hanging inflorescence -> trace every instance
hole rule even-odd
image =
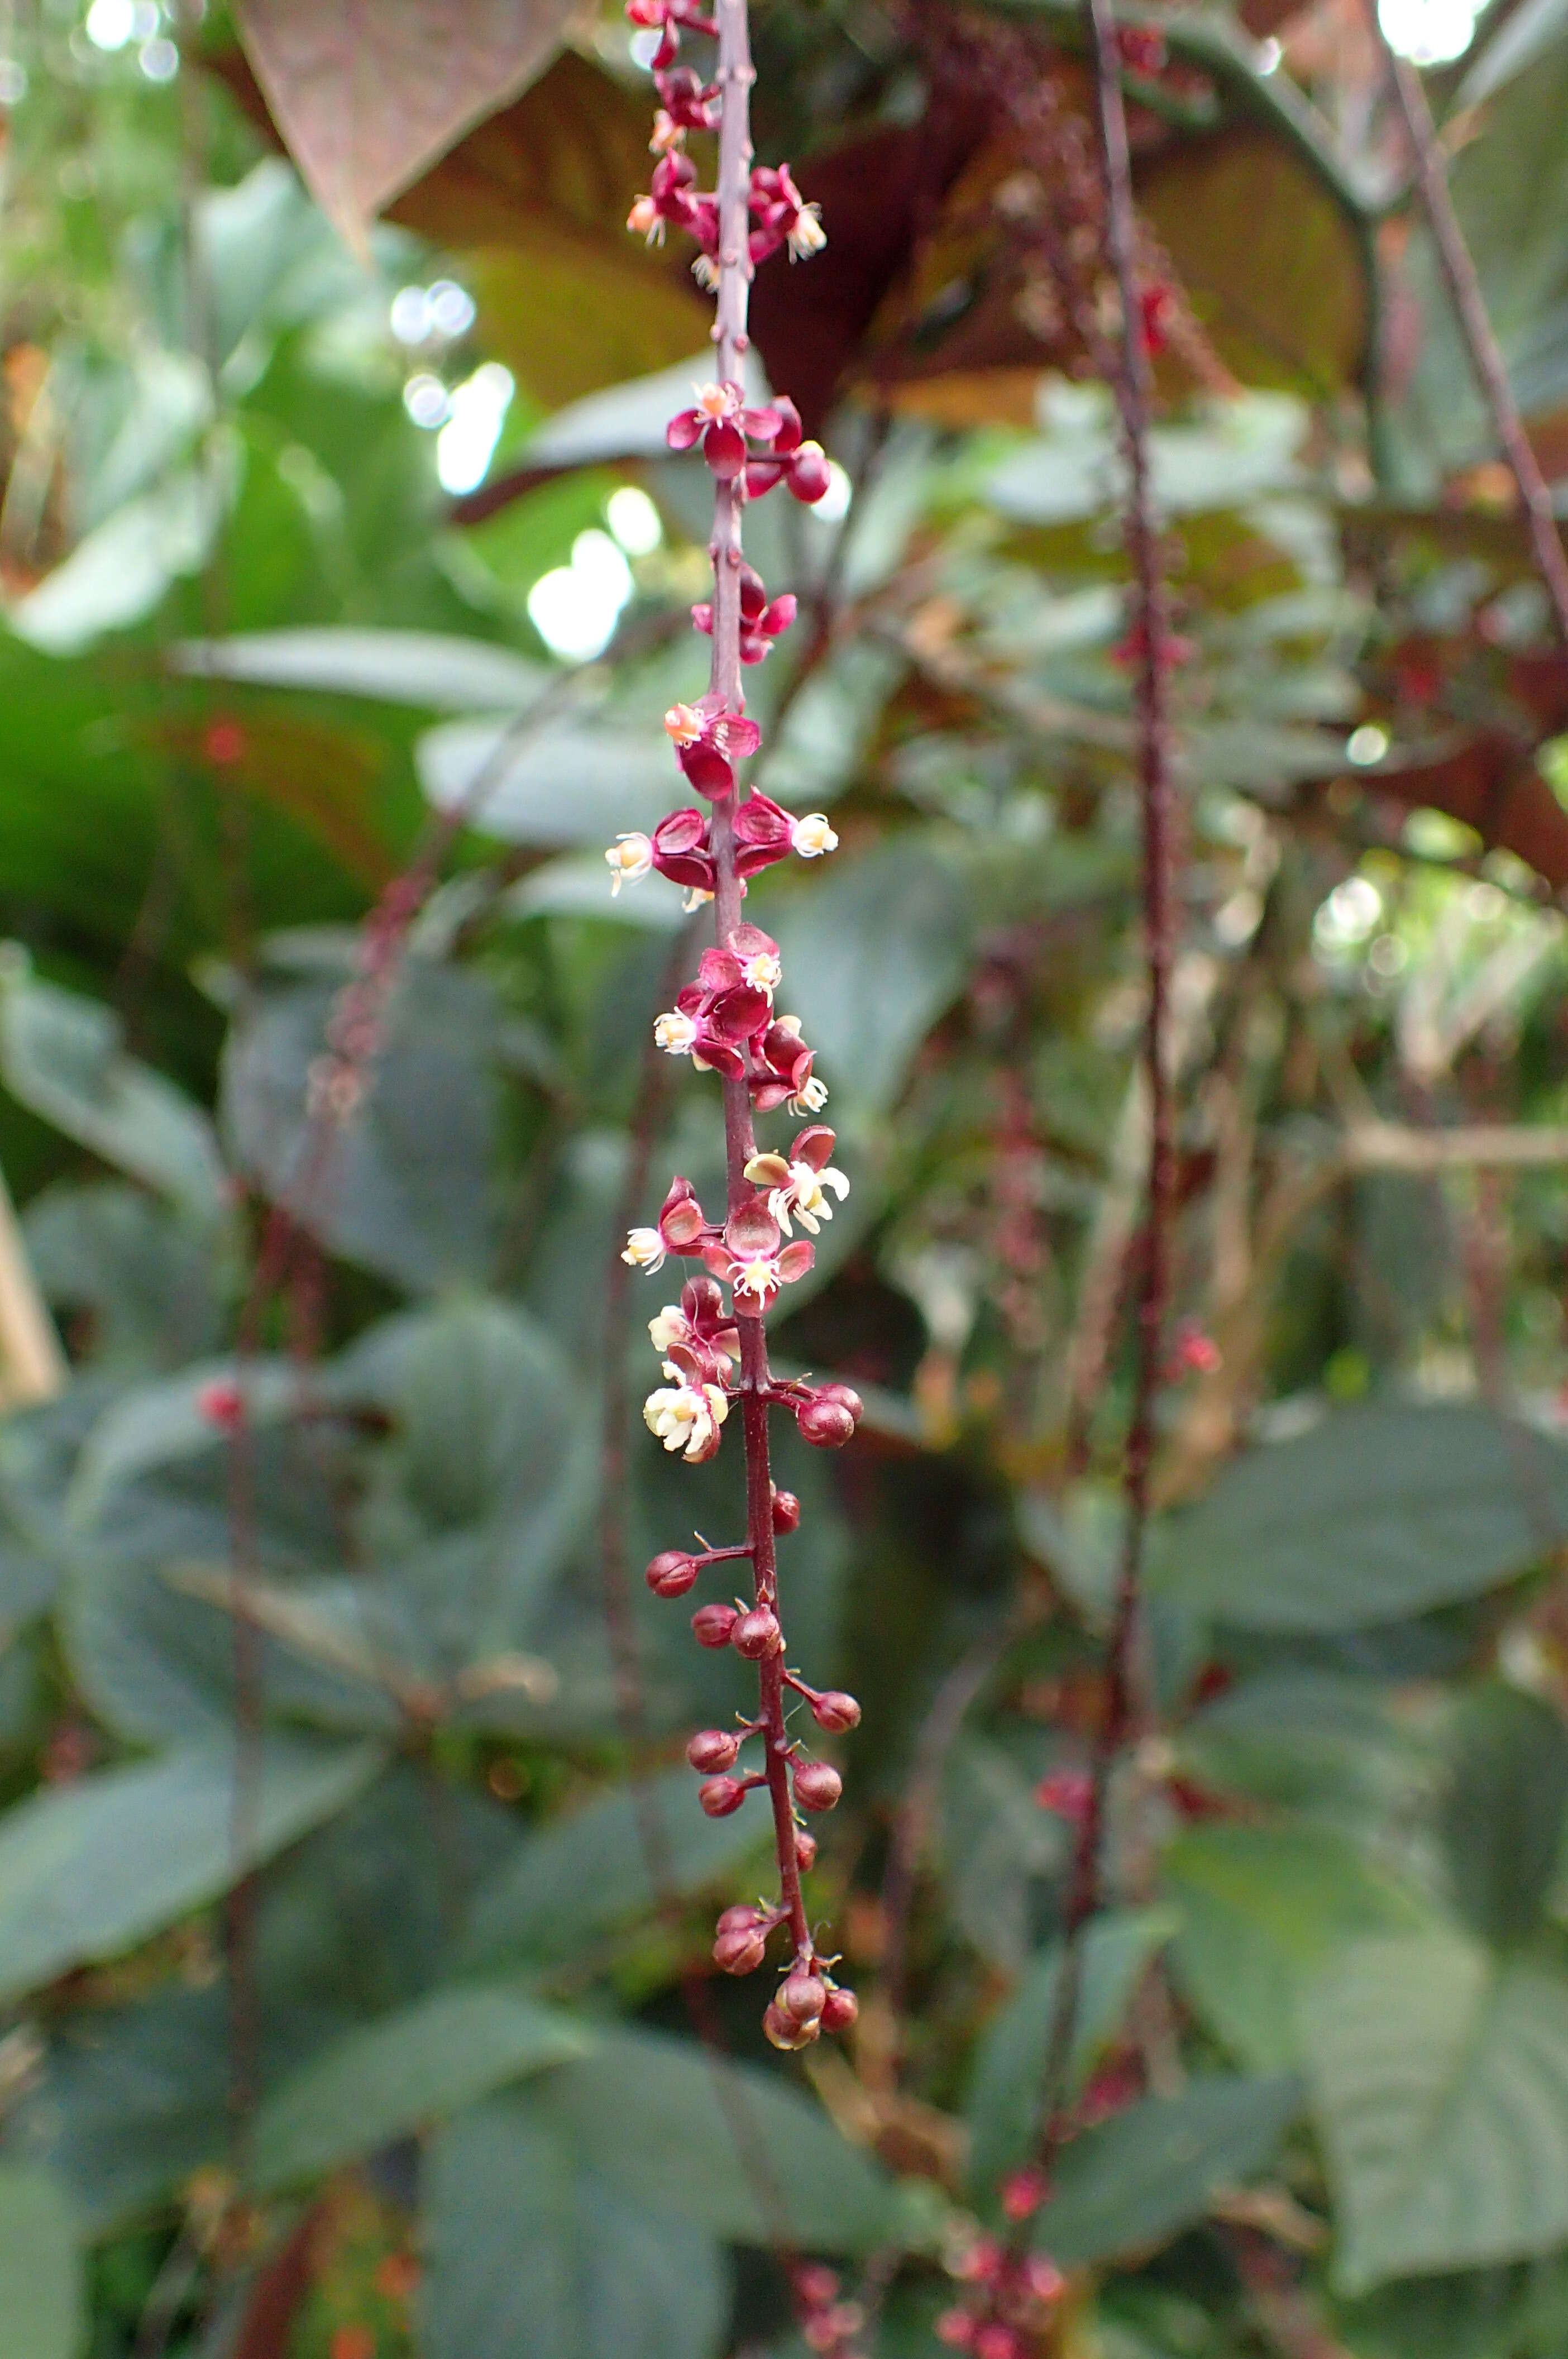
[[[738,779],[738,766],[759,751],[760,731],[744,713],[743,668],[761,662],[796,617],[793,595],[772,596],[743,556],[744,506],[781,487],[809,506],[829,490],[829,463],[786,397],[751,403],[744,386],[749,282],[757,264],[780,250],[807,257],[825,243],[815,208],[803,201],[787,167],[753,168],[748,132],[750,60],[745,0],[718,0],[714,16],[698,0],[626,0],[627,18],[655,42],[649,60],[659,93],[651,190],[634,203],[627,226],[658,242],[672,229],[696,241],[696,277],[717,296],[717,374],[667,428],[671,450],[701,452],[714,480],[713,597],[692,609],[693,626],[713,640],[710,692],[669,712],[664,723],[684,779],[708,804],[673,810],[650,835],[624,833],[607,852],[614,893],[656,870],[685,888],[688,909],[713,903],[716,932],[693,981],[655,1024],[657,1047],[721,1078],[726,1145],[727,1201],[723,1223],[709,1219],[688,1180],[674,1179],[654,1226],[631,1231],[623,1257],[651,1275],[673,1256],[702,1266],[648,1326],[667,1381],[648,1397],[644,1419],[666,1450],[697,1464],[713,1456],[737,1408],[746,1464],[747,1538],[735,1546],[661,1552],[648,1568],[648,1585],[659,1597],[684,1597],[712,1566],[746,1562],[751,1596],[701,1604],[691,1625],[700,1646],[733,1649],[758,1669],[756,1717],[694,1734],[686,1749],[710,1816],[730,1815],[753,1789],[766,1790],[773,1816],[779,1878],[777,1900],[728,1908],[719,1919],[713,1957],[726,1973],[757,1971],[778,1928],[788,1934],[783,1977],[763,2019],[770,2040],[794,2049],[855,2021],[855,1995],[836,1985],[808,1920],[800,1881],[817,1854],[802,1815],[832,1809],[842,1792],[837,1770],[808,1754],[788,1721],[803,1705],[822,1732],[843,1734],[861,1717],[851,1695],[812,1689],[788,1663],[777,1580],[776,1540],[799,1526],[800,1502],[771,1482],[769,1413],[786,1408],[809,1443],[837,1448],[854,1434],[862,1405],[849,1386],[773,1378],[762,1321],[780,1291],[812,1266],[814,1236],[849,1185],[831,1163],[834,1133],[813,1120],[828,1096],[797,1018],[775,1010],[783,973],[777,942],[740,915],[748,878],[782,858],[831,853],[838,841],[823,814],[797,817]],[[783,1109],[803,1124],[784,1151],[758,1152],[753,1117]],[[689,132],[719,134],[717,189],[704,193],[685,144]],[[718,43],[712,81],[677,63],[684,34]]]

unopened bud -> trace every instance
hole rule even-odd
[[[826,1449],[842,1447],[854,1436],[856,1421],[847,1409],[840,1404],[817,1397],[802,1403],[797,1410],[797,1426],[803,1439],[813,1446]]]
[[[811,1872],[816,1864],[819,1848],[816,1837],[805,1829],[796,1829],[795,1833],[795,1847],[798,1867],[802,1874]]]
[[[801,2049],[818,2038],[820,2027],[816,2021],[800,2023],[783,2014],[775,2003],[770,2003],[763,2017],[763,2027],[768,2039],[778,2049],[788,2051]]]
[[[829,1690],[820,1693],[811,1703],[812,1713],[818,1726],[833,1734],[845,1733],[858,1726],[862,1716],[861,1708],[856,1699],[844,1691]]]
[[[800,1525],[801,1513],[800,1501],[794,1493],[775,1489],[772,1495],[772,1525],[775,1534],[789,1534],[796,1530]]]
[[[715,1603],[702,1606],[693,1616],[691,1626],[698,1643],[704,1647],[717,1649],[729,1646],[732,1634],[740,1616],[735,1607],[723,1603]]]
[[[724,1775],[708,1778],[699,1789],[699,1799],[702,1809],[708,1817],[716,1819],[729,1816],[740,1807],[748,1789],[742,1781]]]
[[[755,1923],[749,1927],[720,1930],[713,1944],[713,1956],[722,1971],[738,1976],[755,1972],[764,1962],[766,1951],[765,1936]]]
[[[854,2027],[858,2017],[858,2001],[853,1990],[834,1987],[828,1992],[821,2017],[821,2028],[831,2034],[842,2034]]]
[[[864,1413],[864,1405],[858,1393],[851,1386],[841,1382],[830,1381],[816,1388],[816,1397],[819,1401],[831,1402],[843,1408],[857,1426]]]
[[[793,1788],[796,1799],[804,1809],[814,1811],[825,1811],[834,1807],[840,1799],[843,1788],[840,1774],[828,1764],[816,1762],[796,1764],[793,1774]]]
[[[789,476],[789,489],[795,498],[804,503],[813,505],[826,495],[831,486],[832,478],[827,460],[820,445],[812,440],[801,444],[794,456]]]
[[[713,1728],[694,1733],[686,1748],[686,1757],[691,1768],[705,1773],[724,1772],[732,1767],[738,1757],[742,1739],[735,1733]]]
[[[780,1650],[783,1645],[782,1632],[777,1617],[769,1607],[757,1606],[739,1616],[735,1623],[731,1636],[735,1650],[749,1659],[760,1659]]]
[[[822,2017],[828,1995],[827,1985],[820,1976],[807,1969],[797,1966],[783,1982],[776,1995],[775,2004],[786,2017],[796,2023],[815,2022]]]
[[[695,1559],[681,1551],[669,1550],[657,1555],[648,1565],[645,1576],[648,1586],[657,1595],[667,1598],[678,1597],[688,1592],[696,1582],[699,1568]]]

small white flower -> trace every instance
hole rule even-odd
[[[826,233],[822,225],[820,205],[814,201],[801,206],[788,235],[787,242],[791,260],[808,258],[822,249],[827,242]]]
[[[618,896],[623,884],[639,882],[650,873],[653,857],[653,846],[650,839],[640,832],[618,834],[615,843],[605,851],[604,857],[612,871],[612,897]]]
[[[703,717],[690,704],[678,702],[667,711],[662,723],[667,734],[677,746],[688,747],[697,743],[703,732]]]
[[[813,1235],[819,1233],[821,1222],[833,1218],[833,1205],[827,1201],[824,1190],[831,1190],[842,1202],[850,1190],[847,1178],[831,1166],[819,1171],[804,1160],[789,1164],[788,1180],[769,1191],[768,1210],[786,1235],[792,1234],[790,1220],[792,1213]]]
[[[659,1232],[655,1228],[642,1227],[630,1230],[621,1258],[631,1266],[654,1274],[661,1267],[666,1258],[666,1249]]]
[[[722,1389],[713,1385],[692,1386],[679,1382],[679,1372],[668,1363],[664,1374],[677,1381],[650,1394],[644,1406],[645,1422],[668,1452],[683,1454],[689,1461],[699,1462],[713,1454],[718,1440],[718,1431],[727,1417],[728,1403]]]
[[[791,836],[792,846],[797,854],[804,858],[813,858],[836,850],[840,839],[823,813],[809,813],[795,822]]]
[[[687,887],[683,896],[682,908],[684,912],[689,915],[703,905],[711,903],[714,897],[712,892],[694,886]]]
[[[690,1323],[678,1306],[665,1306],[648,1323],[648,1332],[653,1345],[662,1357],[675,1343],[685,1341],[690,1332]]]
[[[792,1097],[786,1102],[789,1111],[798,1117],[808,1113],[814,1114],[820,1112],[826,1104],[829,1093],[826,1084],[813,1074]]]
[[[728,1274],[735,1297],[747,1296],[759,1302],[764,1302],[782,1283],[779,1255],[764,1253],[747,1256],[733,1256]]]
[[[733,416],[739,405],[734,388],[721,383],[713,382],[694,386],[695,408],[704,418],[715,421],[724,420]]]
[[[742,971],[745,981],[749,984],[765,992],[770,999],[782,978],[781,962],[775,952],[758,951],[742,962]]]
[[[697,1036],[697,1025],[691,1017],[677,1010],[661,1014],[656,1020],[654,1033],[655,1044],[667,1053],[675,1056],[691,1054]]]

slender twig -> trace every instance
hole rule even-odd
[[[1497,438],[1518,486],[1542,582],[1548,593],[1560,636],[1568,647],[1568,564],[1557,527],[1550,490],[1525,431],[1471,255],[1450,191],[1441,142],[1419,72],[1388,42],[1375,0],[1366,0],[1366,12],[1410,139],[1418,189],[1469,356],[1483,390]]]
[[[1044,2154],[1048,2161],[1062,2136],[1086,1930],[1102,1904],[1106,1807],[1111,1776],[1123,1747],[1138,1731],[1149,1711],[1142,1624],[1142,1568],[1150,1503],[1150,1475],[1169,1280],[1169,1233],[1174,1207],[1175,1139],[1168,1034],[1174,927],[1172,814],[1165,687],[1166,603],[1149,457],[1150,381],[1135,271],[1135,230],[1129,157],[1115,23],[1109,0],[1087,0],[1106,202],[1106,242],[1122,303],[1121,346],[1116,392],[1129,474],[1127,537],[1137,587],[1138,766],[1142,793],[1144,929],[1149,984],[1144,1049],[1149,1108],[1149,1168],[1147,1208],[1137,1282],[1137,1370],[1125,1458],[1125,1528],[1105,1668],[1105,1698],[1094,1751],[1089,1798],[1076,1843],[1064,1908],[1064,1949],[1044,2079],[1042,2107]]]

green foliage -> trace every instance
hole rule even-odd
[[[43,2173],[0,2168],[0,2302],[6,2323],[7,2349],[18,2359],[75,2359],[84,2321],[81,2261],[74,2221],[58,2186]]]

